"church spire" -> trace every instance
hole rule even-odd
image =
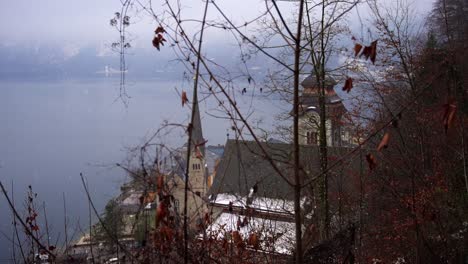
[[[198,145],[198,148],[203,157],[205,156],[205,148],[204,143],[205,141],[203,137],[202,127],[199,108],[198,105],[198,101],[194,101],[193,107],[194,107],[193,115],[192,134],[192,141],[191,143],[192,147],[192,151],[196,152],[196,148]]]

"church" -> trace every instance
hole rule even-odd
[[[293,255],[295,230],[293,204],[293,187],[282,177],[292,175],[292,144],[281,143],[276,140],[261,142],[261,146],[254,141],[236,140],[228,140],[223,148],[218,146],[217,152],[209,150],[214,146],[205,147],[199,110],[197,107],[193,127],[191,155],[189,165],[189,179],[191,200],[188,204],[190,213],[196,213],[200,219],[208,210],[214,221],[204,230],[208,234],[212,233],[221,238],[223,231],[226,235],[236,230],[246,240],[252,232],[262,233],[264,238],[259,246],[267,256],[286,257]],[[300,99],[300,153],[302,168],[301,180],[306,183],[308,175],[318,174],[320,167],[318,127],[319,119],[318,86],[314,75],[310,75],[301,82],[303,89]],[[336,158],[349,152],[355,141],[351,136],[350,130],[345,121],[346,108],[334,89],[336,83],[330,76],[326,81],[326,121],[328,154],[329,158]],[[316,231],[307,232],[307,225],[317,220],[315,212],[317,202],[312,188],[304,188],[301,203],[305,233],[304,238],[306,247],[312,245],[317,238]],[[354,165],[344,164],[329,173],[338,176],[329,178],[333,180],[346,174],[346,170],[352,169]],[[272,167],[268,159],[272,159],[284,175],[279,175]],[[340,187],[330,186],[331,191],[349,186]],[[269,158],[265,157],[263,150],[267,151]],[[203,208],[198,204],[203,202]]]

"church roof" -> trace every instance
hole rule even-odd
[[[228,140],[226,144],[224,154],[218,166],[212,187],[208,190],[208,195],[227,194],[233,194],[241,196],[247,196],[253,186],[257,185],[257,196],[278,199],[292,199],[294,193],[293,189],[272,167],[270,163],[264,156],[260,148],[256,142],[252,141],[244,141]],[[291,177],[292,173],[292,165],[291,167],[293,145],[284,143],[273,143],[263,142],[262,145],[276,164],[286,177]],[[319,171],[320,166],[318,146],[301,146],[301,161],[304,170],[310,175],[316,175]],[[349,148],[341,147],[328,147],[329,157],[340,156],[351,150]],[[290,182],[293,182],[292,177]]]
[[[313,72],[301,82],[301,85],[305,88],[314,88],[319,87],[317,80],[317,78],[314,72]],[[327,75],[325,78],[325,85],[326,89],[333,89],[333,85],[334,87],[337,83],[331,76]]]

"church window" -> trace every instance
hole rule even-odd
[[[308,131],[306,137],[308,146],[309,145],[316,145],[317,143],[317,133],[313,131]]]

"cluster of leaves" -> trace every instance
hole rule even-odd
[[[166,42],[166,40],[163,35],[163,34],[167,32],[165,30],[162,26],[158,26],[155,30],[154,32],[155,34],[152,41],[153,46],[159,51],[160,50],[160,46],[164,46],[164,42]]]
[[[377,52],[377,40],[375,40],[368,46],[363,46],[363,45],[359,43],[355,43],[354,49],[355,55],[356,58],[359,54],[359,57],[363,57],[363,55],[367,61],[370,57],[370,59],[373,64],[375,64]],[[354,40],[355,40],[354,36],[353,39]]]

